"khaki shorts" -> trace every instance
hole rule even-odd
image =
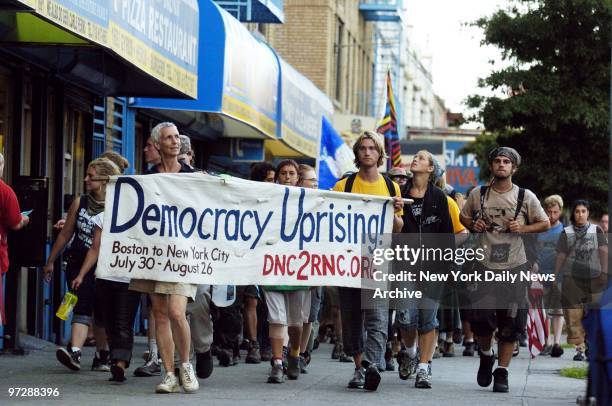
[[[292,326],[301,326],[308,321],[311,303],[311,297],[310,290],[280,291],[274,291],[264,290],[268,312],[268,323],[273,324]]]
[[[135,291],[146,293],[153,293],[171,295],[177,295],[184,296],[193,300],[195,297],[198,285],[172,282],[155,281],[151,280],[131,279],[129,289]]]

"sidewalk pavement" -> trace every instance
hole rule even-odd
[[[142,364],[141,355],[146,346],[140,336],[135,348],[133,363],[128,373],[128,381],[122,385],[106,381],[110,374],[90,371],[93,350],[86,347],[82,361],[83,370],[75,373],[62,366],[55,358],[55,345],[46,342],[44,348],[29,351],[26,356],[0,355],[0,405],[58,404],[65,405],[126,405],[131,406],[174,405],[181,402],[212,405],[283,405],[301,403],[305,405],[352,405],[370,402],[387,405],[414,403],[420,405],[466,405],[473,406],[500,405],[574,405],[577,397],[585,393],[586,381],[559,376],[560,369],[569,366],[578,366],[584,363],[572,361],[573,352],[567,349],[562,358],[541,357],[531,360],[525,347],[510,365],[510,392],[506,394],[493,393],[490,388],[481,388],[475,383],[479,357],[467,358],[461,356],[462,347],[455,346],[457,354],[454,358],[440,358],[433,361],[433,389],[414,389],[414,379],[400,381],[397,372],[384,372],[378,391],[348,390],[346,385],[352,374],[353,366],[330,359],[332,345],[323,344],[314,352],[308,374],[300,376],[299,380],[277,385],[266,383],[269,364],[244,365],[244,354],[239,365],[224,368],[215,363],[214,372],[208,380],[201,380],[199,393],[160,395],[153,392],[161,377],[137,378],[132,376],[132,370]],[[58,388],[60,395],[56,398],[11,398],[8,391],[10,387],[45,388]]]

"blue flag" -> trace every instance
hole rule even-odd
[[[344,173],[357,170],[354,164],[354,155],[351,149],[336,131],[324,116],[322,119],[322,127],[320,151],[318,160],[319,180],[319,188],[325,190],[331,189],[341,178]]]

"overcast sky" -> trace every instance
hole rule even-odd
[[[482,16],[489,15],[508,2],[503,0],[404,0],[404,7],[407,12],[407,23],[411,26],[413,43],[423,56],[432,56],[432,70],[435,92],[445,101],[447,108],[454,112],[465,112],[466,108],[462,103],[466,96],[478,92],[476,80],[480,77],[486,77],[492,68],[488,61],[492,59],[499,60],[501,54],[493,47],[483,47],[479,44],[483,36],[478,28],[466,27],[462,23],[474,21]]]

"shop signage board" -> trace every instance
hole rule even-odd
[[[33,9],[35,14],[95,44],[107,48],[151,76],[193,98],[197,97],[198,65],[199,6],[196,0],[175,0],[171,1],[135,0],[20,0],[21,3]]]

